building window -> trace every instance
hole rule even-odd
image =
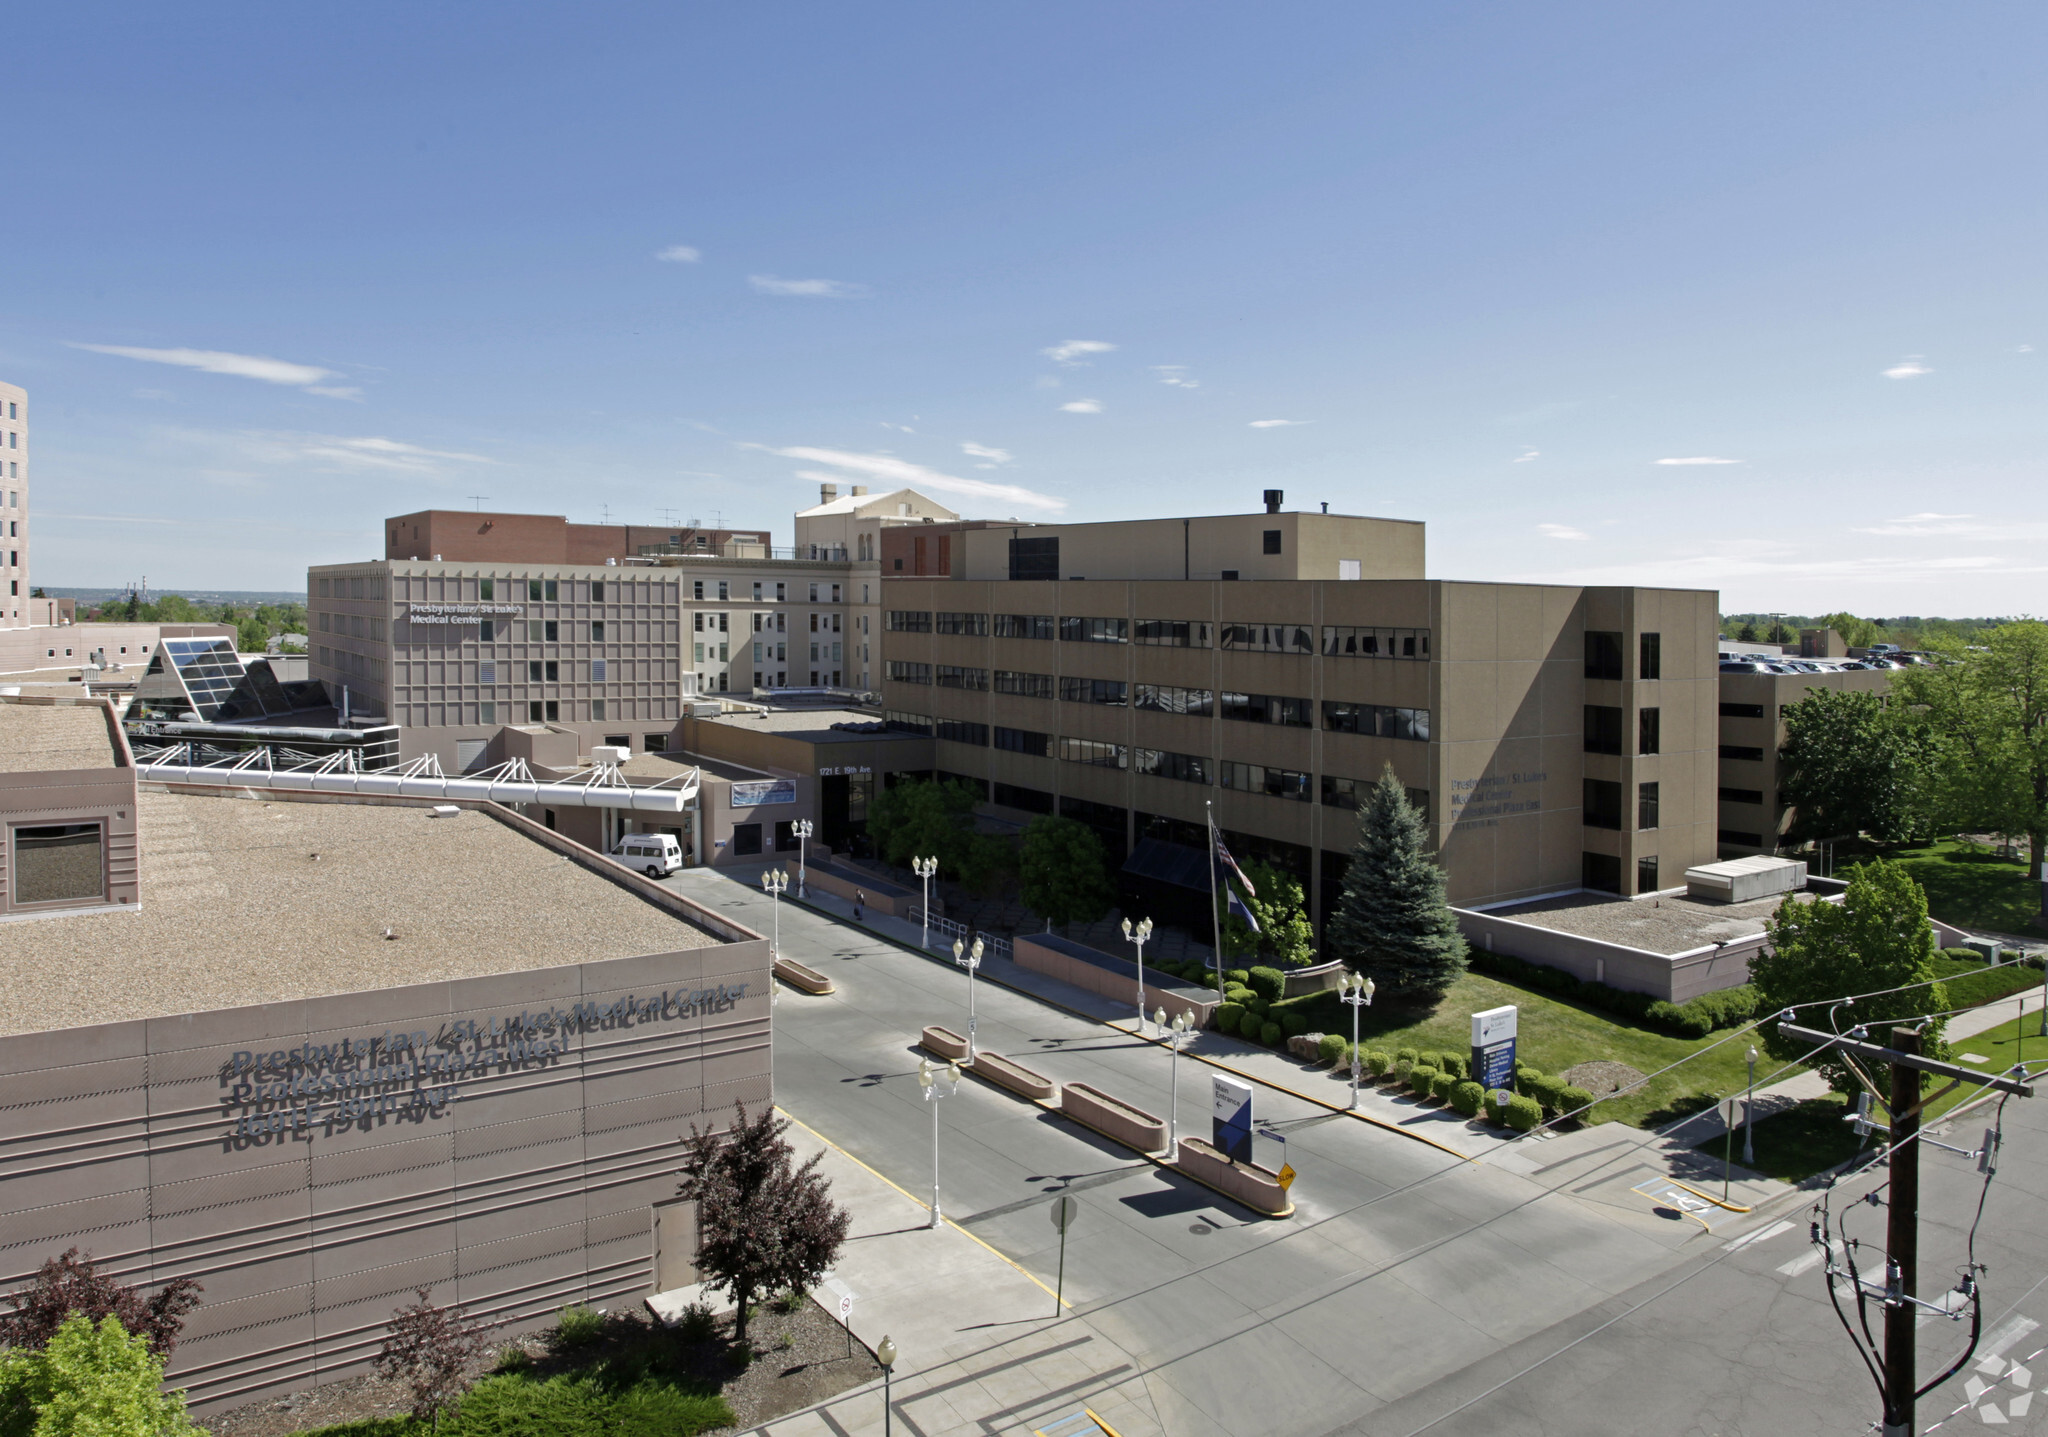
[[[1661,678],[1661,633],[1646,632],[1639,635],[1639,655],[1638,678],[1644,680],[1656,680]]]
[[[592,580],[591,585],[591,601],[595,603],[601,603],[605,601],[606,595],[606,580]]]
[[[1618,782],[1586,778],[1583,782],[1583,804],[1582,821],[1584,826],[1615,830],[1622,828],[1622,785]]]
[[[1314,631],[1305,625],[1226,623],[1221,626],[1221,648],[1229,650],[1313,655],[1316,651]]]
[[[697,580],[693,582],[693,599],[700,601],[705,598],[705,585],[703,580]]]
[[[737,824],[733,825],[731,842],[733,854],[737,856],[759,855],[762,851],[763,832],[761,823]]]
[[[22,826],[12,829],[12,869],[11,902],[15,906],[106,901],[103,825],[96,822],[40,826]]]
[[[642,748],[645,753],[660,753],[667,751],[667,741],[668,735],[664,733],[643,734]]]
[[[496,724],[496,706],[494,702],[487,701],[480,704],[479,709],[479,721],[484,724]]]
[[[1585,635],[1585,657],[1584,676],[1589,679],[1622,679],[1622,633],[1607,631],[1587,631]]]
[[[886,664],[887,677],[894,682],[930,685],[931,681],[932,666],[927,663],[896,660],[889,660]]]
[[[1622,751],[1623,710],[1619,707],[1586,705],[1584,709],[1584,751],[1590,753],[1619,755]]]
[[[618,735],[606,735],[603,741],[608,746],[630,749],[630,735],[622,734]]]
[[[1722,702],[1719,706],[1720,717],[1732,717],[1761,719],[1766,716],[1765,706],[1761,704]]]
[[[486,619],[479,622],[479,643],[490,643],[495,642],[497,630],[497,624],[492,620]]]
[[[1129,700],[1125,681],[1068,677],[1059,679],[1059,695],[1061,700],[1067,702],[1090,703],[1124,707]]]
[[[1015,671],[995,670],[993,677],[994,692],[1003,694],[1041,699],[1051,699],[1055,692],[1053,675]]]
[[[1764,793],[1760,790],[1737,788],[1723,786],[1718,789],[1719,801],[1755,805],[1761,805],[1764,801]]]
[[[594,643],[602,643],[606,641],[606,626],[604,620],[591,621],[590,628],[590,640]]]
[[[884,720],[890,729],[927,735],[932,734],[933,724],[931,717],[902,711],[884,710]]]
[[[1121,643],[1128,642],[1128,620],[1119,618],[1062,617],[1059,621],[1059,635],[1063,641]]]
[[[1140,709],[1186,716],[1211,717],[1215,711],[1213,690],[1196,689],[1140,683],[1135,686],[1133,706]]]
[[[1658,892],[1659,886],[1659,864],[1657,856],[1651,855],[1637,858],[1637,870],[1636,893],[1641,894]]]
[[[1133,768],[1136,773],[1193,783],[1208,784],[1214,782],[1215,765],[1204,756],[1141,748],[1133,750]]]
[[[496,664],[492,661],[485,661],[479,664],[478,677],[479,683],[486,685],[493,685],[497,682],[496,673]]]
[[[602,658],[591,661],[591,682],[596,683],[603,683],[607,681],[608,661]]]
[[[1279,555],[1282,551],[1282,530],[1264,530],[1263,535],[1263,553],[1267,555]]]
[[[598,721],[606,720],[606,701],[602,697],[591,700],[591,719]]]
[[[1009,570],[1008,577],[1012,580],[1056,580],[1060,578],[1059,539],[1054,537],[1010,538],[1008,545]]]
[[[1045,733],[998,726],[993,729],[993,746],[997,749],[1043,757],[1051,757],[1051,736]]]
[[[1220,763],[1220,783],[1223,788],[1266,794],[1305,802],[1311,799],[1311,782],[1308,774],[1267,766],[1229,761]]]
[[[1184,620],[1140,619],[1134,626],[1132,642],[1143,645],[1194,648],[1209,648],[1212,644],[1212,627],[1208,622]]]
[[[1431,654],[1430,629],[1342,626],[1325,626],[1322,630],[1322,650],[1325,657],[1372,657],[1428,660]]]
[[[528,701],[528,723],[534,723],[543,722],[543,705],[541,701]]]
[[[717,582],[716,590],[718,599],[724,601],[730,599],[729,586],[729,581],[722,580]]]
[[[479,595],[482,600],[492,600],[494,596],[494,578],[484,577],[479,580]]]
[[[1220,707],[1222,716],[1230,720],[1305,728],[1313,728],[1311,703],[1309,699],[1225,691],[1221,695]]]
[[[986,724],[942,718],[935,721],[935,737],[953,742],[986,747],[989,741],[989,728]]]
[[[1727,759],[1756,762],[1761,762],[1764,757],[1764,750],[1760,747],[1721,744],[1719,748],[1719,756],[1723,759]]]
[[[988,615],[984,613],[939,612],[934,615],[936,633],[984,637],[988,635]]]
[[[887,611],[885,625],[888,630],[894,632],[929,633],[932,629],[932,614],[928,611],[893,611]],[[814,630],[816,616],[812,615]]]
[[[1324,728],[1329,731],[1428,742],[1431,736],[1430,710],[1325,700],[1322,707]]]
[[[559,720],[559,702],[555,700],[547,700],[544,706],[544,717],[546,721],[552,722]]]
[[[1058,742],[1059,758],[1083,765],[1121,768],[1129,767],[1129,749],[1124,745],[1092,740],[1061,737]]]
[[[1659,828],[1659,785],[1656,781],[1638,784],[1638,821],[1637,826],[1639,830],[1653,830]]]
[[[1613,856],[1588,852],[1582,854],[1582,886],[1593,891],[1620,894],[1621,880],[1620,858]]]
[[[1054,805],[1053,795],[1048,792],[996,781],[992,786],[992,803],[1033,813],[1048,814],[1053,813]]]
[[[985,692],[989,687],[989,671],[981,668],[956,665],[940,664],[935,669],[936,686]],[[837,659],[839,655],[835,653],[833,658]]]
[[[1661,752],[1661,710],[1657,708],[1642,708],[1638,714],[1638,753],[1642,755],[1653,755]]]
[[[1044,640],[1050,640],[1055,637],[1056,629],[1054,617],[1047,615],[996,614],[991,616],[993,634],[997,637]]]

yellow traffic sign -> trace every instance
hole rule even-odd
[[[1275,1177],[1284,1191],[1290,1187],[1296,1176],[1296,1172],[1291,1165],[1284,1164]]]

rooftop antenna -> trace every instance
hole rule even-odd
[[[722,510],[714,511],[714,529],[722,529]]]
[[[675,509],[671,506],[666,506],[661,510],[666,527],[674,527],[678,522]]]
[[[602,522],[609,525],[609,507],[607,503],[601,505],[602,517]]]
[[[482,502],[491,496],[472,494],[470,497],[475,505],[478,512],[480,512]]]

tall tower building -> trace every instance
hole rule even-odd
[[[0,629],[26,628],[31,624],[28,508],[29,498],[27,396],[24,388],[0,382],[0,562],[0,617]]]

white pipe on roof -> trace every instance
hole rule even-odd
[[[683,813],[698,793],[698,771],[690,770],[679,787],[639,787],[537,781],[533,779],[455,778],[419,773],[288,770],[162,762],[137,764],[137,777],[142,781],[451,799],[505,803],[536,803],[557,807],[595,807],[659,813]]]

